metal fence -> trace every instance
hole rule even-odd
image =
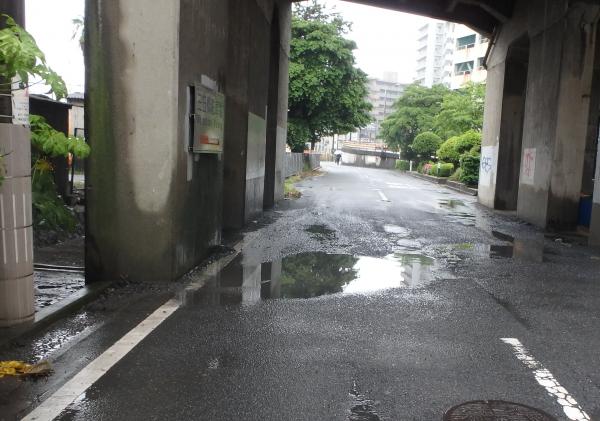
[[[285,160],[284,173],[286,178],[299,174],[305,170],[312,170],[320,167],[320,154],[312,153],[291,153],[287,152],[285,156]]]

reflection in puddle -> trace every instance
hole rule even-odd
[[[475,226],[475,215],[470,207],[466,205],[464,201],[453,199],[442,199],[438,201],[438,205],[439,209],[446,211],[449,217],[462,225],[471,226]]]
[[[400,226],[394,225],[384,225],[383,228],[386,233],[395,234],[399,235],[400,236],[405,237],[409,236],[410,232],[408,229]]]
[[[497,231],[492,231],[492,235],[496,238],[509,244],[496,245],[478,244],[455,245],[455,248],[460,248],[466,250],[471,250],[475,256],[497,259],[514,259],[532,262],[544,262],[546,256],[551,253],[544,246],[543,236],[540,235],[532,238],[520,239],[514,237]]]
[[[381,258],[366,257],[341,254],[329,254],[321,252],[312,252],[294,255],[273,262],[258,264],[245,263],[241,254],[217,275],[208,280],[204,287],[199,290],[186,290],[181,300],[188,304],[199,302],[215,305],[253,304],[265,299],[276,299],[309,298],[334,294],[368,294],[395,288],[420,288],[435,280],[431,270],[435,267],[435,260],[427,256],[414,253],[397,253]]]

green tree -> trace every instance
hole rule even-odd
[[[450,138],[444,142],[442,144],[437,152],[437,156],[439,160],[457,165],[459,164],[460,154],[456,150],[456,144],[459,140],[458,136]]]
[[[474,130],[470,130],[459,136],[453,136],[442,144],[437,152],[437,155],[440,160],[458,165],[462,156],[469,154],[468,155],[478,156],[481,143],[481,133]]]
[[[460,135],[470,130],[481,131],[483,124],[483,117],[485,97],[485,84],[480,83],[478,84],[470,82],[464,87],[458,90],[448,92],[443,99],[440,110],[435,119],[434,126],[435,132],[445,139]]]
[[[293,151],[298,152],[303,151],[306,143],[310,142],[312,147],[324,136],[345,133],[367,125],[370,120],[369,111],[371,106],[366,100],[368,91],[366,86],[367,75],[355,66],[354,51],[357,45],[343,36],[349,31],[349,25],[337,14],[328,12],[314,0],[307,5],[296,5],[292,19],[292,35],[290,57],[290,67],[288,133],[288,143]]]
[[[442,139],[436,134],[432,132],[423,132],[416,136],[412,144],[411,143],[411,148],[415,153],[419,154],[428,158],[432,155],[436,153],[442,143]]]
[[[414,84],[407,87],[403,95],[394,105],[394,111],[386,118],[382,124],[382,135],[385,141],[390,148],[395,150],[400,149],[403,155],[403,159],[411,159],[415,157],[415,153],[410,147],[416,136],[423,132],[434,131],[436,115],[440,112],[444,96],[449,93],[449,89],[441,85],[435,85],[431,89],[417,84]]]

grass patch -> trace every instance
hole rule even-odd
[[[320,170],[311,170],[309,171],[304,171],[298,175],[292,176],[286,179],[284,183],[284,197],[289,199],[292,198],[296,199],[301,197],[302,193],[296,189],[295,184],[307,178],[315,176],[319,176],[323,174]]]

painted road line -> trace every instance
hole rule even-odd
[[[511,346],[515,355],[524,365],[532,370],[536,380],[541,386],[545,388],[548,394],[556,398],[557,402],[562,408],[566,416],[569,420],[580,421],[591,421],[589,416],[569,393],[566,389],[559,384],[550,371],[534,358],[518,339],[514,338],[500,338],[503,342]]]
[[[382,201],[389,202],[390,202],[390,201],[381,190],[377,190],[378,193]]]
[[[22,420],[26,421],[50,421],[54,419],[76,399],[126,355],[147,336],[159,326],[181,306],[177,300],[171,299],[159,308],[83,369],[51,396],[36,408]]]

